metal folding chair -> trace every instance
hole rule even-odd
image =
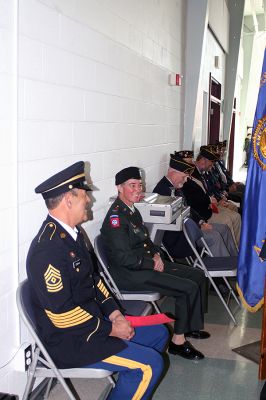
[[[29,367],[27,373],[27,381],[22,400],[29,400],[36,377],[49,378],[46,391],[44,398],[48,399],[53,379],[56,378],[61,384],[69,399],[76,400],[75,396],[70,389],[64,378],[107,378],[111,384],[110,389],[115,386],[115,382],[112,376],[113,372],[101,369],[83,368],[59,369],[57,368],[38,335],[36,327],[36,322],[32,305],[32,298],[28,280],[26,278],[19,286],[16,294],[17,306],[22,320],[29,331],[34,341],[32,362]],[[109,390],[106,395],[111,391]]]
[[[235,326],[237,322],[232,312],[229,307],[229,302],[231,295],[235,300],[240,307],[240,302],[227,279],[229,277],[235,277],[237,273],[237,267],[238,257],[214,257],[206,242],[200,229],[196,223],[191,218],[186,218],[183,222],[183,230],[187,240],[193,251],[195,257],[190,257],[190,262],[193,267],[201,268],[210,281],[232,320]],[[214,280],[215,277],[222,277],[229,291],[228,301],[226,302]]]
[[[104,278],[110,289],[113,294],[120,300],[139,300],[147,302],[152,304],[157,313],[160,313],[160,310],[156,302],[162,297],[160,293],[156,292],[148,291],[128,291],[122,290],[120,291],[113,279],[109,271],[107,255],[106,249],[101,235],[97,235],[95,239],[94,244],[94,249],[99,262],[99,271],[100,275]]]

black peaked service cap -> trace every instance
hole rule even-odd
[[[85,177],[84,166],[84,161],[79,161],[54,175],[43,182],[35,188],[35,192],[42,194],[44,199],[52,198],[58,196],[75,188],[82,189],[88,191],[92,190],[88,185]]]

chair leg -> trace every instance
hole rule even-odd
[[[230,291],[230,293],[234,298],[238,305],[241,306],[241,304],[234,291],[231,286],[226,277],[223,277],[224,280],[227,286]]]
[[[157,314],[158,312],[158,314],[161,313],[161,311],[155,301],[153,301],[151,302]]]
[[[231,318],[235,326],[237,326],[237,322],[230,309],[219,290],[211,276],[209,274],[209,278],[216,292],[220,298],[223,304]]]
[[[114,388],[116,384],[115,380],[112,375],[111,375],[107,377],[109,381],[113,388]]]
[[[50,378],[47,384],[47,386],[44,396],[44,400],[48,399],[50,392],[53,380],[53,378]]]
[[[34,383],[36,379],[34,376],[34,374],[30,372],[29,374],[28,372],[28,377],[24,393],[23,394],[22,400],[28,400],[33,388]]]
[[[163,244],[161,244],[161,248],[165,251],[171,262],[174,262],[174,259],[173,258]]]
[[[115,386],[116,383],[115,380],[112,375],[110,376],[108,376],[107,379],[108,379],[110,384],[108,386],[106,389],[106,390],[103,396],[103,400],[107,400],[109,397],[109,395],[112,390]]]
[[[52,368],[52,369],[56,376],[58,380],[61,384],[63,388],[67,394],[70,400],[76,400],[76,398],[73,394],[66,382],[65,380],[57,369]]]
[[[190,260],[189,257],[185,257],[186,260],[189,266],[191,266],[192,265]]]

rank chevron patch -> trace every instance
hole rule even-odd
[[[45,273],[44,272],[44,277],[48,293],[49,292],[58,292],[63,289],[63,286],[61,274],[59,270],[54,267],[50,264],[49,265]]]

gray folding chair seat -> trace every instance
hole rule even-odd
[[[162,297],[160,293],[156,292],[148,291],[131,291],[119,290],[110,273],[108,265],[107,252],[101,235],[97,235],[95,239],[94,244],[94,249],[99,262],[99,271],[101,275],[105,280],[109,287],[112,293],[120,300],[141,300],[152,304],[157,313],[160,313],[160,310],[156,302]]]
[[[218,272],[222,270],[230,272],[231,270],[232,274],[232,275],[229,274],[228,276],[235,276],[235,272],[234,272],[237,268],[238,261],[238,257],[236,256],[233,256],[229,257],[205,257],[204,259],[204,263],[208,271],[218,271]]]
[[[124,299],[131,300],[140,299],[140,296],[143,301],[144,301],[152,303],[160,299],[161,297],[161,295],[160,294],[156,292],[146,291],[132,291],[122,290],[120,291]],[[156,307],[154,308],[157,308],[157,304]]]
[[[32,305],[33,304],[28,280],[24,280],[19,286],[17,290],[16,297],[17,305],[20,316],[32,337],[34,341],[32,361],[27,372],[27,381],[22,400],[28,400],[30,397],[36,377],[49,378],[46,391],[44,398],[48,398],[53,379],[56,378],[61,384],[66,393],[68,398],[72,400],[76,400],[75,396],[70,389],[64,378],[108,378],[111,384],[110,389],[116,384],[112,376],[113,372],[103,369],[81,368],[61,369],[57,368],[38,335],[36,326],[36,322],[34,312]]]
[[[122,306],[125,310],[125,313],[128,315],[136,316],[143,315],[143,316],[148,315],[152,313],[152,305],[144,301],[136,300],[120,300],[120,302]]]
[[[240,307],[240,302],[226,277],[236,277],[237,271],[238,257],[214,257],[206,242],[200,229],[196,223],[190,218],[186,218],[183,222],[183,230],[187,240],[194,254],[194,257],[189,257],[190,263],[193,267],[197,267],[203,270],[206,276],[210,281],[232,320],[235,325],[237,325],[236,319],[229,307],[230,296],[233,297]],[[229,291],[229,294],[227,302],[225,300],[214,280],[215,277],[222,277]]]

